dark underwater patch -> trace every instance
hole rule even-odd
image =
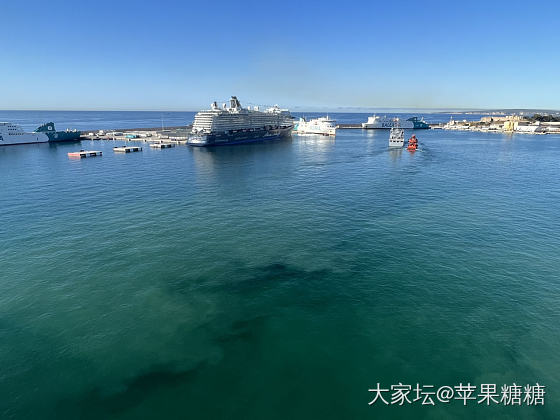
[[[227,333],[222,334],[215,339],[215,342],[222,344],[226,344],[240,341],[244,342],[255,341],[259,335],[260,331],[264,328],[264,324],[269,317],[264,315],[260,315],[250,319],[238,320],[233,322]]]
[[[178,387],[193,380],[207,364],[202,362],[191,369],[180,371],[174,371],[169,368],[157,367],[150,371],[136,376],[125,382],[125,389],[119,392],[108,395],[102,392],[102,388],[94,388],[76,401],[64,401],[59,404],[60,417],[69,417],[76,416],[80,418],[105,418],[111,415],[117,415],[133,408],[156,392]]]
[[[273,263],[271,264],[249,269],[247,268],[229,283],[222,285],[222,287],[226,287],[230,290],[236,292],[256,291],[290,286],[305,288],[305,284],[326,279],[332,274],[332,270],[324,269],[307,271],[295,266],[291,266],[283,263]]]
[[[249,266],[245,263],[236,260],[230,262],[218,278],[199,278],[187,277],[179,279],[165,279],[165,286],[170,292],[190,296],[194,289],[198,289],[212,292],[216,291],[242,294],[251,293],[257,293],[277,289],[296,287],[304,289],[311,284],[325,281],[332,277],[333,271],[329,269],[307,270],[280,262],[254,267]]]

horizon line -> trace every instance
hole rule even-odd
[[[294,107],[289,111],[298,112],[327,112],[350,113],[364,113],[382,110],[393,111],[412,110],[432,112],[444,112],[448,111],[457,112],[490,112],[537,111],[560,112],[558,109],[536,108],[471,108],[449,107],[378,107],[369,107],[346,106],[334,108],[304,108]],[[89,109],[0,109],[0,112],[195,112],[199,112],[201,109],[194,110],[190,109],[180,110],[182,109],[123,109],[109,108],[105,109],[97,108]]]

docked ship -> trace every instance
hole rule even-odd
[[[389,148],[402,148],[404,145],[404,129],[400,127],[398,118],[395,118],[393,127],[390,129],[389,144]]]
[[[37,133],[42,133],[46,134],[50,142],[78,141],[80,140],[80,131],[74,130],[56,131],[55,126],[53,122],[48,122],[38,127],[35,131]]]
[[[301,134],[312,134],[327,135],[332,136],[336,135],[336,121],[331,119],[327,116],[328,117],[320,117],[315,119],[311,119],[308,121],[304,118],[300,118],[296,125],[294,129],[296,133]]]
[[[395,125],[395,119],[386,116],[382,117],[376,115],[368,117],[368,121],[362,124],[362,128],[369,129],[392,129]],[[431,127],[424,120],[417,117],[412,117],[400,123],[400,128],[407,129],[428,129]]]
[[[195,117],[191,133],[187,142],[191,146],[213,146],[235,144],[276,139],[290,135],[293,127],[293,119],[289,111],[285,109],[281,109],[276,105],[261,111],[257,105],[251,109],[242,107],[237,97],[232,96],[228,106],[224,103],[221,108],[213,101],[210,109],[198,112]]]
[[[49,137],[45,133],[39,132],[26,132],[18,125],[7,122],[0,122],[0,146],[7,145],[29,144],[36,143],[45,143],[49,141]]]

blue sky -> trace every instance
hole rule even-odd
[[[0,109],[56,109],[197,110],[215,100],[223,101],[234,93],[245,103],[282,105],[307,110],[344,107],[449,108],[535,108],[560,109],[560,52],[560,2],[471,1],[467,2],[420,1],[404,2],[223,1],[97,1],[93,2],[35,1],[19,2],[2,0],[0,20]]]

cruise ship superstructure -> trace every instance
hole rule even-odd
[[[386,116],[380,117],[376,115],[368,117],[368,121],[362,124],[362,128],[369,129],[390,129],[395,127],[395,119]],[[417,117],[411,117],[404,121],[400,122],[399,127],[405,129],[429,129],[430,127],[424,120]]]
[[[281,109],[276,105],[262,111],[256,106],[251,109],[242,107],[237,97],[232,96],[227,107],[225,103],[220,108],[215,101],[209,110],[204,110],[197,113],[195,117],[191,133],[188,140],[188,144],[194,146],[212,146],[242,143],[275,139],[285,136],[289,136],[293,127],[293,119],[289,111],[285,109]]]
[[[0,146],[5,145],[32,144],[30,143],[45,143],[49,141],[49,137],[45,133],[39,132],[26,132],[18,125],[7,122],[0,122]]]
[[[327,116],[328,117],[320,117],[315,119],[311,119],[308,121],[304,118],[300,118],[296,125],[295,131],[299,134],[312,134],[327,135],[332,136],[336,135],[336,121],[331,119]]]

